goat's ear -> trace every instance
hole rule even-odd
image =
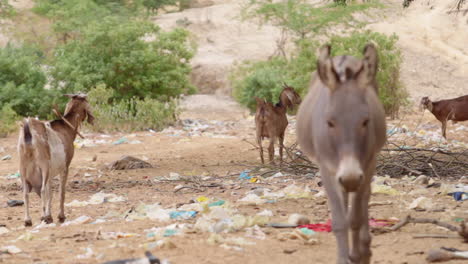
[[[64,94],[64,96],[72,99],[77,98],[78,95],[74,94]]]
[[[254,97],[256,101],[258,106],[264,103],[264,100],[255,96],[256,97]]]
[[[91,110],[87,110],[86,112],[87,116],[87,122],[92,125],[94,125],[94,122],[95,118],[91,112],[89,111]]]
[[[357,80],[361,83],[363,87],[369,87],[370,84],[375,84],[375,81],[378,68],[378,55],[376,47],[373,43],[368,43],[365,47],[363,51],[364,57],[362,61],[362,68],[357,74]]]
[[[331,91],[335,90],[337,86],[339,81],[339,77],[334,68],[332,60],[330,57],[331,47],[330,45],[325,45],[320,49],[319,54],[319,56],[317,64],[317,71],[320,79],[322,83],[326,85]]]

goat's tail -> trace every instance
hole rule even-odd
[[[29,119],[26,119],[23,124],[24,142],[26,144],[31,144],[32,142],[32,135],[30,130]]]

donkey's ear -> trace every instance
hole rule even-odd
[[[329,45],[325,45],[320,49],[319,54],[319,56],[317,64],[317,71],[320,79],[322,83],[326,85],[331,91],[335,90],[337,86],[339,81],[339,77],[334,68],[332,60],[330,57],[331,50],[331,46]]]
[[[370,43],[365,46],[365,47],[363,51],[364,59],[363,57],[362,64],[362,68],[358,75],[358,79],[360,83],[361,82],[363,86],[368,87],[369,85],[370,84],[375,83],[376,76],[378,69],[378,55],[377,50],[374,44]]]

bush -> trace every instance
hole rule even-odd
[[[281,57],[277,57],[268,61],[252,63],[246,63],[237,68],[231,76],[234,97],[242,104],[254,111],[255,105],[254,96],[267,99],[272,102],[277,102],[283,81],[292,86],[298,91],[301,96],[304,96],[307,92],[312,72],[316,69],[316,58],[315,54],[319,45],[314,42],[306,40],[298,43],[299,47],[299,51],[291,57],[289,61]],[[395,35],[388,37],[382,34],[368,31],[352,33],[350,36],[337,36],[331,37],[330,42],[333,56],[346,54],[358,57],[362,57],[362,51],[367,42],[372,41],[377,44],[379,57],[379,70],[377,74],[377,79],[379,87],[379,96],[384,106],[386,113],[393,116],[398,113],[399,109],[406,101],[407,93],[399,79],[399,74],[401,59],[401,55],[399,50],[396,46],[397,36]]]
[[[0,80],[0,105],[4,105],[9,104],[12,109],[18,114],[22,116],[33,116],[37,115],[44,119],[50,112],[50,108],[52,104],[53,100],[56,96],[56,92],[52,90],[46,90],[44,87],[47,81],[46,75],[41,67],[42,57],[42,53],[38,50],[32,47],[28,46],[15,47],[8,44],[5,48],[0,48]]]
[[[317,45],[315,42],[304,40],[297,43],[299,47],[297,53],[293,55],[289,61],[283,57],[275,57],[268,61],[254,62],[256,63],[248,62],[241,65],[232,73],[230,77],[233,89],[233,96],[243,105],[247,106],[249,109],[254,110],[256,105],[255,97],[263,98],[273,103],[277,103],[281,90],[282,92],[283,82],[293,87],[302,96],[306,95],[311,76],[311,72],[315,70],[316,66],[316,57],[315,52]]]
[[[102,85],[99,85],[88,93],[88,99],[92,108],[93,113],[96,118],[94,126],[88,126],[90,129],[101,132],[125,131],[127,132],[150,129],[159,130],[174,123],[177,119],[177,103],[173,100],[166,102],[162,102],[155,99],[145,98],[141,100],[136,98],[125,99],[118,101],[112,100],[114,94],[113,90]]]
[[[54,79],[53,86],[66,91],[87,91],[98,84],[104,84],[108,87],[112,87],[115,91],[114,96],[118,99],[129,99],[135,97],[141,99],[148,97],[161,99],[175,97],[181,94],[194,92],[195,88],[190,83],[188,78],[191,68],[189,62],[194,54],[194,47],[189,45],[188,32],[182,29],[176,29],[170,32],[162,32],[159,28],[148,21],[131,20],[123,21],[117,17],[105,17],[98,23],[93,23],[86,28],[81,37],[57,48],[54,66],[51,72]]]
[[[16,113],[11,107],[10,105],[4,105],[0,110],[0,137],[4,137],[8,136],[8,134],[18,129],[18,126],[16,125],[16,121],[20,119],[20,118]]]

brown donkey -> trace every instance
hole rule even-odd
[[[297,122],[298,141],[302,149],[310,158],[318,163],[328,198],[332,216],[332,226],[337,242],[337,263],[342,264],[354,263],[365,264],[370,263],[371,252],[370,247],[371,239],[368,222],[368,204],[371,193],[370,186],[371,180],[375,170],[376,156],[383,146],[386,140],[386,126],[384,109],[378,98],[378,91],[375,78],[377,70],[378,61],[377,50],[372,44],[367,44],[364,50],[364,58],[360,60],[350,56],[344,56],[330,57],[330,46],[325,46],[321,48],[317,66],[318,73],[314,74],[308,94],[299,110]],[[351,251],[348,244],[348,232],[351,229],[352,245]],[[347,208],[349,198],[351,202],[351,208]]]
[[[262,99],[255,97],[257,103],[255,119],[256,129],[256,136],[259,147],[262,164],[264,163],[262,141],[265,137],[270,139],[270,144],[268,148],[270,162],[274,164],[274,141],[278,138],[279,142],[280,162],[282,163],[284,136],[287,125],[288,127],[288,122],[286,114],[288,108],[291,109],[296,105],[301,104],[301,99],[298,93],[291,87],[285,84],[284,83],[283,89],[279,97],[279,102],[275,105]]]

